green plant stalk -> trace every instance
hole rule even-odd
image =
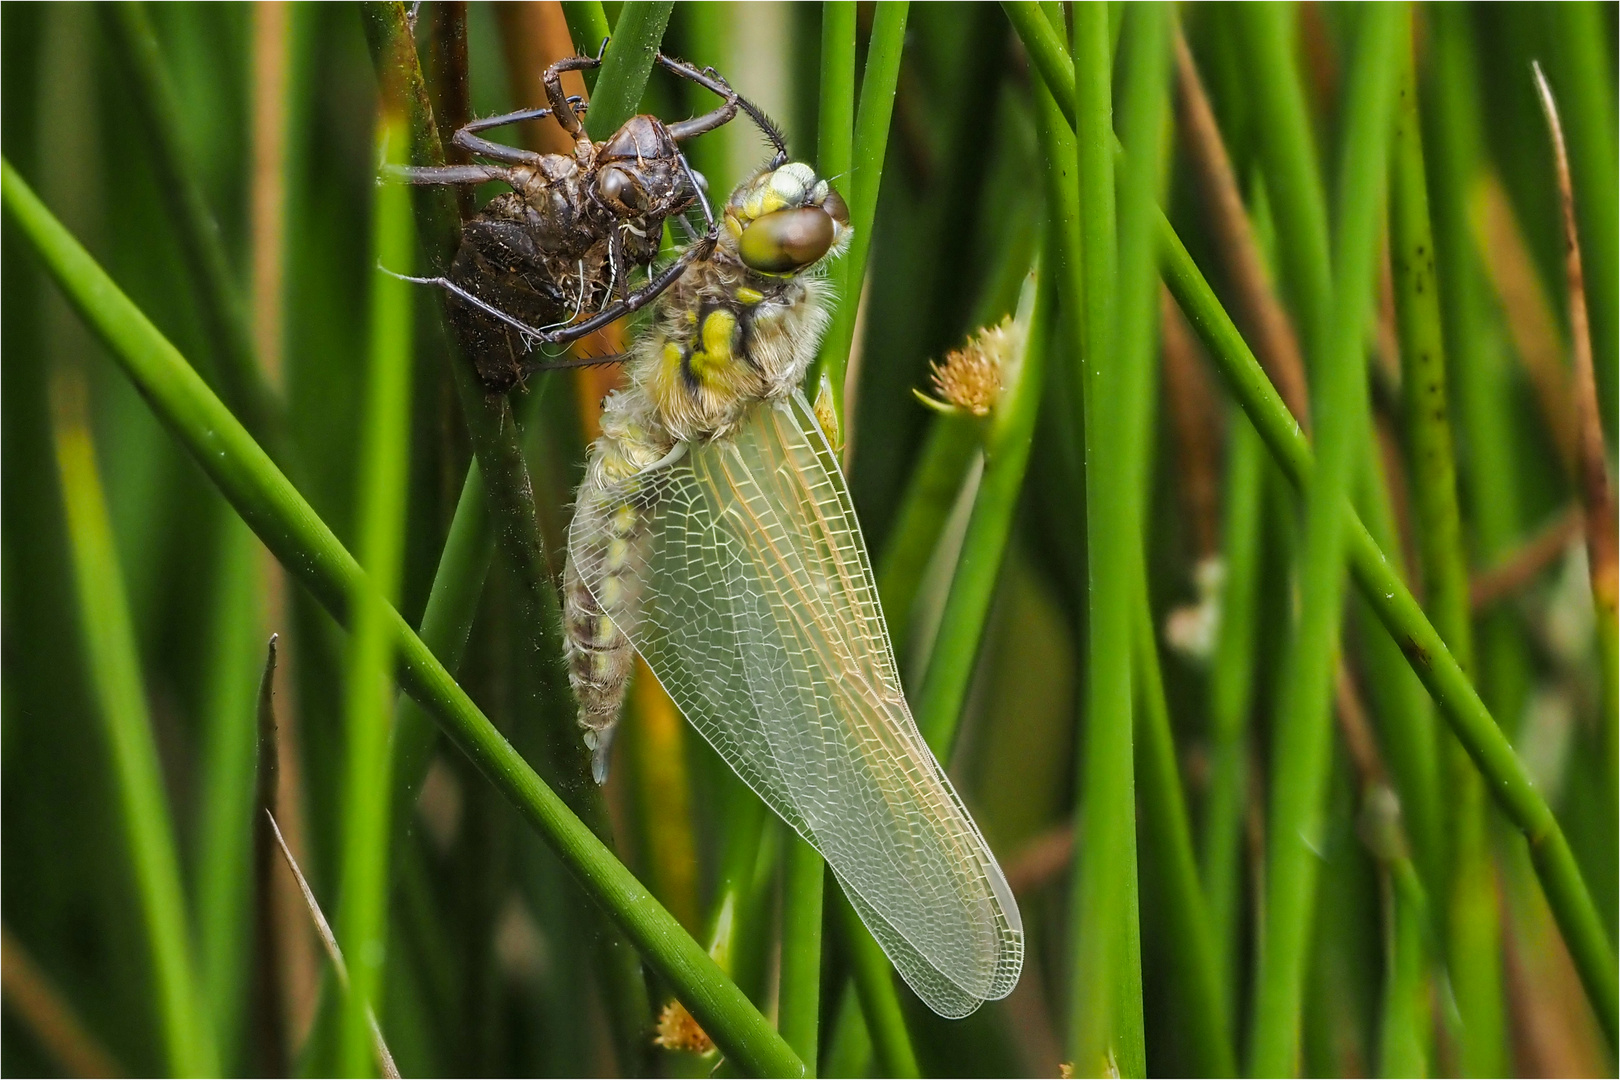
[[[256,757],[254,717],[256,713],[258,674],[262,666],[264,612],[259,598],[258,544],[243,524],[228,512],[220,525],[220,568],[216,579],[217,601],[211,620],[211,655],[208,686],[195,892],[199,974],[213,1017],[215,1043],[222,1063],[239,1061],[248,967]]]
[[[823,903],[826,870],[824,860],[813,846],[797,836],[789,836],[783,858],[782,936],[779,985],[778,1030],[804,1063],[807,1077],[816,1075],[818,1046]]]
[[[1402,75],[1395,133],[1390,202],[1390,251],[1401,359],[1405,441],[1426,600],[1432,622],[1465,672],[1475,670],[1467,562],[1463,550],[1445,353],[1415,70],[1409,62]],[[1461,1020],[1462,1063],[1468,1075],[1501,1075],[1508,1067],[1495,878],[1483,782],[1455,737],[1445,741],[1450,871],[1446,889],[1446,952]]]
[[[495,542],[482,475],[475,459],[470,463],[432,583],[418,633],[425,644],[452,673],[458,670],[478,607]],[[401,694],[390,737],[395,783],[394,818],[403,825],[408,820],[431,760],[438,733],[433,721],[420,704]]]
[[[849,946],[851,973],[881,1075],[898,1078],[920,1077],[921,1073],[893,984],[891,965],[841,890],[833,890],[838,916]]]
[[[1138,563],[1136,613],[1133,623],[1133,670],[1137,707],[1137,780],[1141,795],[1143,840],[1155,856],[1150,862],[1158,879],[1149,885],[1160,895],[1169,931],[1169,947],[1178,960],[1173,978],[1180,1005],[1178,1013],[1191,1056],[1192,1071],[1203,1076],[1236,1076],[1236,1061],[1231,1042],[1229,1006],[1216,951],[1215,930],[1199,877],[1168,707],[1165,696],[1147,587],[1146,566]]]
[[[520,617],[542,685],[553,699],[571,700],[563,655],[560,603],[551,576],[530,481],[508,397],[485,394],[469,362],[451,350],[451,372],[486,488],[497,539],[517,576]],[[444,155],[402,4],[380,3],[366,6],[363,21],[381,85],[402,102],[409,116],[413,161],[418,164],[443,164]],[[591,779],[588,755],[568,709],[548,709],[543,726],[544,763],[568,804],[604,842],[611,844],[611,827],[601,790]],[[609,988],[610,1019],[622,1061],[643,1057],[650,1010],[638,960],[611,928],[592,936]],[[446,187],[417,188],[418,227],[430,258],[442,263],[457,245],[459,228],[453,197]],[[649,68],[663,24],[638,9],[637,23],[620,31],[612,47],[622,50],[622,59],[610,65],[607,57],[596,91],[640,100],[639,83],[633,94],[619,85],[628,74],[631,58],[645,54]],[[605,123],[605,111],[592,109],[586,129]]]
[[[1613,300],[1620,286],[1620,170],[1617,160],[1614,90],[1605,43],[1608,36],[1601,7],[1591,2],[1560,4],[1551,13],[1554,45],[1559,58],[1552,73],[1566,132],[1580,227],[1580,243],[1585,272],[1594,366],[1604,424],[1612,441],[1616,432],[1617,368],[1620,364],[1620,315]],[[1606,652],[1613,656],[1612,640]]]
[[[1392,881],[1393,868],[1382,874],[1386,928],[1384,1002],[1378,1038],[1378,1075],[1386,1078],[1430,1075],[1427,1047],[1430,1015],[1425,963],[1428,950],[1424,938],[1424,912],[1416,908]]]
[[[806,1064],[808,1075],[816,1075],[820,1024],[821,960],[826,865],[817,850],[798,836],[788,836],[783,857],[781,952],[779,983],[778,1029]],[[851,2],[824,3],[817,147],[817,170],[822,177],[847,176],[851,166],[854,134],[855,5]],[[837,430],[846,430],[843,408],[842,377],[832,394]],[[847,280],[849,260],[844,259],[832,272]]]
[[[158,176],[158,187],[178,238],[216,364],[219,389],[251,432],[279,458],[285,442],[284,404],[268,382],[254,351],[248,313],[223,243],[218,222],[210,210],[189,153],[185,150],[179,101],[165,69],[157,37],[143,3],[128,3],[103,8],[104,23],[130,77],[129,88],[144,126]]]
[[[1320,365],[1337,343],[1330,341],[1334,276],[1329,247],[1329,217],[1305,95],[1294,48],[1294,9],[1284,5],[1252,5],[1238,9],[1238,28],[1249,54],[1247,69],[1253,82],[1246,99],[1254,112],[1253,127],[1267,180],[1267,192],[1281,233],[1289,239],[1278,246],[1279,274],[1297,318],[1308,366]]]
[[[1085,727],[1081,739],[1079,810],[1084,825],[1075,856],[1068,1041],[1075,1068],[1088,1074],[1112,1068],[1123,1076],[1145,1074],[1135,894],[1137,882],[1131,637],[1137,586],[1131,575],[1141,565],[1141,486],[1145,474],[1149,355],[1154,341],[1152,212],[1162,173],[1162,135],[1169,10],[1155,4],[1134,10],[1120,114],[1133,155],[1120,183],[1126,201],[1116,227],[1111,86],[1111,38],[1106,7],[1085,7],[1074,10],[1074,60],[1081,294],[1077,300],[1082,346],[1080,379],[1084,411],[1088,597],[1088,644]]]
[[[823,374],[829,379],[836,414],[843,418],[844,385],[872,237],[872,232],[897,84],[909,4],[907,0],[882,0],[876,6],[856,116],[848,178],[841,189],[848,207],[852,232],[851,243],[838,268],[840,287],[835,312],[806,385],[817,386]]]
[[[673,0],[628,0],[622,6],[598,75],[585,125],[588,133],[595,140],[603,140],[636,113],[673,5]],[[599,42],[591,46],[593,56]]]
[[[600,0],[563,0],[562,5],[565,17],[575,48],[583,54],[594,56],[604,40],[610,39],[612,31]]]
[[[1558,821],[1487,708],[1397,572],[1348,504],[1347,556],[1353,576],[1366,601],[1430,693],[1488,783],[1487,788],[1529,842],[1538,877],[1600,1020],[1615,1011],[1604,1004],[1617,1001],[1615,955]],[[1317,466],[1309,446],[1230,318],[1167,221],[1160,218],[1160,243],[1167,283],[1234,394],[1295,487],[1307,492],[1313,488]]]
[[[1616,1013],[1602,1003],[1617,1001],[1616,961],[1593,902],[1556,819],[1477,692],[1426,617],[1396,569],[1349,506],[1348,561],[1358,588],[1469,752],[1494,798],[1531,844],[1535,865],[1552,910],[1601,1019]],[[1159,218],[1159,250],[1165,282],[1214,359],[1224,380],[1292,484],[1302,491],[1310,487],[1316,466],[1307,440],[1166,217]],[[1029,50],[1059,107],[1073,111],[1073,70],[1039,68],[1042,49]],[[1611,1043],[1616,1042],[1611,1022],[1605,1018]]]
[[[1225,515],[1221,548],[1224,572],[1220,596],[1220,621],[1209,678],[1210,740],[1210,776],[1201,846],[1203,881],[1219,979],[1229,1025],[1234,1017],[1238,986],[1235,962],[1240,930],[1243,860],[1243,822],[1248,796],[1249,721],[1254,697],[1256,611],[1262,527],[1265,449],[1246,417],[1235,415],[1229,429],[1227,478],[1223,501]]]
[[[825,1077],[865,1077],[874,1075],[871,1062],[873,1046],[860,1005],[858,993],[852,983],[846,986],[838,1007],[833,1035],[830,1041],[821,1075]]]
[[[1317,354],[1313,399],[1318,451],[1317,473],[1306,495],[1305,528],[1300,565],[1300,616],[1282,670],[1272,757],[1266,900],[1250,1049],[1250,1071],[1258,1075],[1288,1075],[1299,1069],[1306,959],[1319,856],[1311,849],[1319,832],[1333,744],[1329,710],[1342,606],[1346,524],[1345,505],[1355,473],[1355,454],[1367,428],[1367,394],[1361,334],[1370,308],[1385,188],[1391,121],[1401,67],[1401,34],[1411,16],[1404,8],[1364,8],[1356,56],[1352,62],[1346,99],[1333,282],[1338,282],[1326,350]]]
[[[146,932],[167,1067],[179,1076],[217,1075],[214,1045],[193,968],[178,855],[140,669],[139,657],[122,581],[116,546],[98,473],[82,376],[70,370],[55,373],[52,388],[53,431],[86,656],[114,771],[131,866]]]
[[[939,416],[932,420],[878,562],[875,575],[896,659],[908,656],[913,608],[932,554],[961,489],[964,478],[980,444],[976,422],[965,416]]]
[[[382,972],[387,940],[388,839],[391,774],[388,746],[394,693],[392,675],[394,661],[388,616],[400,586],[406,492],[412,366],[412,297],[410,284],[378,271],[371,275],[369,352],[359,479],[359,548],[365,575],[356,581],[350,604],[354,622],[347,676],[347,773],[344,791],[342,884],[337,925],[348,946],[350,985],[343,1009],[339,1064],[346,1075],[368,1075],[374,1062],[370,1015],[382,1013]],[[410,272],[415,248],[409,192],[403,185],[381,184],[374,187],[371,264]],[[401,116],[385,111],[377,131],[377,153],[397,165],[405,159],[408,132]]]
[[[1061,285],[1054,271],[1047,282],[1027,281],[1017,320],[1023,327],[1022,355],[1006,356],[1001,395],[983,429],[984,467],[915,708],[919,730],[939,761],[949,762],[989,614],[1027,468],[1045,380],[1045,365]]]
[[[821,68],[819,96],[817,151],[817,171],[824,178],[848,176],[852,162],[855,126],[856,8],[854,0],[825,0],[822,7]]]
[[[341,624],[349,621],[352,592],[365,575],[351,555],[177,351],[39,201],[8,161],[0,160],[0,201],[55,282],[166,424],[271,551]],[[506,741],[397,613],[387,617],[403,684],[549,844],[596,902],[619,924],[725,1052],[747,1070],[764,1075],[801,1076],[803,1065],[741,992]]]

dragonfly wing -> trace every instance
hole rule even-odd
[[[638,478],[624,495],[644,518],[645,538],[635,555],[635,611],[605,605],[690,721],[773,809],[822,853],[875,938],[919,997],[939,1014],[955,1018],[1011,991],[1022,965],[1022,928],[1015,902],[994,857],[916,728],[901,690],[873,578],[842,474],[802,396],[757,405],[733,436],[693,447],[675,464]],[[601,557],[599,537],[571,535],[571,551],[581,566]]]

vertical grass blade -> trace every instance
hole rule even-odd
[[[1454,448],[1449,412],[1448,365],[1442,329],[1436,274],[1450,271],[1437,263],[1431,225],[1415,63],[1408,63],[1403,72],[1396,120],[1390,199],[1390,247],[1401,361],[1405,442],[1426,605],[1433,623],[1466,673],[1475,671],[1467,563],[1462,549]],[[1462,1057],[1469,1075],[1499,1075],[1507,1070],[1505,1020],[1502,997],[1501,946],[1495,880],[1483,781],[1454,737],[1445,738],[1450,871],[1445,894],[1448,963],[1461,1020]],[[1402,1005],[1404,994],[1391,993],[1390,1005]]]
[[[1345,508],[1368,418],[1362,332],[1370,306],[1385,187],[1391,117],[1401,65],[1401,34],[1411,16],[1405,8],[1365,8],[1346,99],[1333,279],[1339,286],[1317,361],[1313,415],[1316,419],[1318,459],[1314,480],[1306,497],[1305,533],[1301,558],[1299,619],[1284,662],[1273,748],[1268,842],[1267,897],[1250,1051],[1250,1071],[1260,1075],[1280,1075],[1298,1070],[1306,959],[1318,859],[1311,847],[1319,833],[1331,753],[1330,698],[1342,604],[1346,531]]]
[[[1116,225],[1111,35],[1105,6],[1078,7],[1074,13],[1075,120],[1080,238],[1080,379],[1084,411],[1088,580],[1088,643],[1085,722],[1079,771],[1082,830],[1074,871],[1068,1042],[1075,1068],[1090,1075],[1107,1070],[1131,1077],[1145,1072],[1141,1003],[1129,990],[1140,985],[1135,895],[1137,877],[1131,641],[1136,595],[1133,575],[1140,565],[1141,484],[1144,476],[1148,365],[1152,331],[1153,246],[1146,232],[1158,188],[1168,9],[1145,5],[1134,13],[1122,110],[1130,150],[1127,167],[1128,225]]]
[[[54,375],[51,395],[56,461],[60,474],[85,651],[109,749],[155,984],[155,1001],[168,1067],[179,1076],[209,1076],[218,1073],[214,1048],[193,965],[176,844],[115,545],[97,467],[83,379],[75,370],[61,370]]]
[[[1612,34],[1602,5],[1581,2],[1557,5],[1553,15],[1553,45],[1557,55],[1553,77],[1568,133],[1568,165],[1572,175],[1575,207],[1579,222],[1579,243],[1585,265],[1584,297],[1590,313],[1591,346],[1601,416],[1611,439],[1616,433],[1617,369],[1620,365],[1620,307],[1613,302],[1620,285],[1620,165],[1617,161],[1615,91],[1612,69]]]
[[[621,7],[591,98],[585,127],[594,140],[603,140],[636,113],[673,5],[671,0],[628,0]],[[589,46],[593,55],[598,43]]]
[[[821,957],[825,863],[815,848],[797,836],[790,836],[783,857],[782,936],[778,1026],[783,1038],[805,1063],[807,1076],[817,1075],[817,1055],[820,1029]]]
[[[1061,284],[1055,268],[1040,281],[1029,279],[1010,333],[1013,343],[999,362],[1005,365],[1000,395],[983,429],[984,468],[916,705],[918,729],[941,762],[949,761],[989,614],[1025,476],[1045,382],[1045,366]]]
[[[202,187],[183,144],[180,106],[164,66],[157,37],[142,3],[130,3],[104,9],[105,24],[129,73],[132,98],[145,122],[161,192],[178,235],[213,350],[220,390],[254,435],[272,449],[279,449],[283,434],[282,402],[270,385],[256,357],[248,312],[224,247],[219,226],[204,197]]]
[[[222,1064],[239,1061],[248,970],[256,731],[254,723],[264,623],[258,543],[240,520],[228,512],[220,530],[221,564],[217,577],[216,607],[212,613],[210,635],[212,641],[201,784],[200,830],[195,887],[199,973],[213,1017],[215,1041]]]
[[[48,272],[164,422],[271,551],[341,624],[350,618],[351,597],[365,574],[327,526],[177,351],[60,224],[6,159],[0,159],[0,201]],[[593,899],[618,923],[727,1055],[751,1072],[764,1075],[802,1076],[803,1065],[735,985],[500,734],[398,614],[389,615],[390,634],[401,661],[400,681],[555,851]]]
[[[1568,150],[1556,100],[1538,64],[1533,74],[1552,140],[1563,222],[1566,285],[1572,355],[1574,411],[1577,421],[1577,472],[1579,495],[1584,514],[1589,575],[1594,606],[1597,614],[1597,635],[1603,684],[1601,745],[1604,756],[1604,806],[1615,806],[1620,800],[1620,702],[1617,609],[1620,599],[1620,552],[1617,548],[1615,499],[1609,472],[1593,359],[1593,336],[1586,296],[1586,275]]]
[[[909,0],[881,0],[876,6],[855,122],[848,179],[839,188],[849,208],[853,241],[836,269],[839,285],[837,307],[806,385],[816,386],[824,373],[830,381],[836,414],[843,416],[844,384],[867,263],[905,36]]]
[[[376,271],[371,277],[370,342],[360,473],[359,552],[366,579],[358,583],[350,601],[355,621],[349,656],[347,703],[347,770],[344,811],[343,872],[338,921],[351,955],[351,991],[343,1009],[340,1067],[349,1075],[367,1075],[373,1058],[369,1010],[381,1014],[381,982],[386,941],[391,761],[388,751],[392,711],[394,657],[387,610],[399,588],[407,477],[412,360],[412,296],[410,284]],[[414,261],[415,243],[409,193],[405,186],[383,184],[374,188],[372,264],[407,273]],[[377,129],[378,159],[401,164],[409,153],[409,131],[401,114],[385,110]]]
[[[783,858],[781,956],[778,1027],[786,1041],[805,1062],[809,1075],[816,1075],[820,1020],[822,931],[826,887],[824,859],[800,837],[789,835]],[[849,176],[854,140],[856,15],[854,2],[834,0],[823,4],[821,55],[820,106],[818,113],[817,164],[819,175],[830,179]],[[842,372],[831,391],[835,430],[844,431]],[[876,947],[864,929],[856,936],[857,948]],[[847,258],[830,272],[847,282],[849,262]]]

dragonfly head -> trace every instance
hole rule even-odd
[[[838,255],[847,247],[852,233],[847,206],[840,195],[807,164],[793,162],[761,173],[735,190],[725,209],[725,224],[743,263],[754,272],[769,275],[792,275],[803,271],[829,255]]]

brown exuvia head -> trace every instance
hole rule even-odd
[[[661,121],[649,115],[638,115],[633,117],[597,148],[594,168],[593,191],[600,203],[616,216],[660,221],[689,207],[697,196],[675,139]]]

